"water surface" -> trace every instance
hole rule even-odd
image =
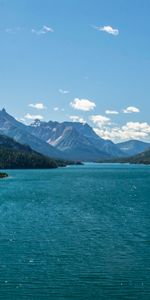
[[[116,300],[129,299],[150,300],[150,294],[150,166],[144,166],[88,164],[84,166],[75,166],[53,170],[35,170],[9,171],[10,178],[0,181],[0,299],[7,300],[56,300],[78,299],[85,300]]]

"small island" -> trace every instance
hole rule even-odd
[[[8,175],[9,174],[5,173],[0,172],[0,179],[8,177]]]

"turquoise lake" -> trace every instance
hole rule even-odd
[[[110,165],[87,164],[83,166],[73,166],[52,170],[34,170],[8,171],[10,177],[0,181],[0,299],[5,300],[60,300],[70,300],[74,299],[85,300],[116,300],[129,299],[150,300],[150,170],[150,166]]]

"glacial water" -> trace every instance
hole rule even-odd
[[[118,300],[129,299],[150,300],[150,166],[110,165],[88,164],[84,166],[75,166],[53,170],[34,170],[8,171],[10,177],[0,181],[0,299],[5,300],[64,300],[78,299],[83,300]]]

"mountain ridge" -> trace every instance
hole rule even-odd
[[[90,125],[86,123],[73,122],[67,121],[62,122],[52,121],[41,121],[37,119],[29,125],[26,125],[18,121],[12,116],[7,113],[5,109],[0,110],[0,134],[3,134],[12,138],[16,141],[22,144],[26,144],[30,146],[33,150],[38,152],[49,157],[54,158],[66,159],[78,161],[96,161],[102,159],[106,159],[118,157],[125,157],[140,153],[144,150],[149,147],[149,143],[141,142],[143,141],[132,140],[116,144],[110,140],[106,140],[98,136]]]
[[[50,145],[47,144],[42,141],[30,133],[28,126],[27,126],[22,123],[18,121],[13,117],[7,113],[5,109],[2,109],[2,111],[0,111],[0,133],[12,138],[18,142],[22,144],[27,144],[34,150],[45,155],[50,157],[63,158],[63,155],[56,149]]]
[[[150,148],[149,148],[143,152],[139,154],[134,155],[134,156],[118,158],[110,159],[103,160],[103,159],[97,162],[100,163],[120,163],[137,164],[141,164],[150,165]]]
[[[131,156],[135,155],[139,153],[141,153],[150,147],[150,143],[145,142],[137,140],[133,139],[135,140],[130,140],[123,142],[117,143],[117,145],[122,152],[124,152],[126,156]]]
[[[83,160],[96,160],[100,157],[104,157],[121,156],[122,152],[118,148],[112,141],[105,140],[100,137],[94,132],[93,128],[86,123],[73,122],[65,121],[60,123],[51,121],[47,122],[37,120],[29,126],[31,130],[32,134],[42,139],[59,150],[65,153],[69,158]]]

